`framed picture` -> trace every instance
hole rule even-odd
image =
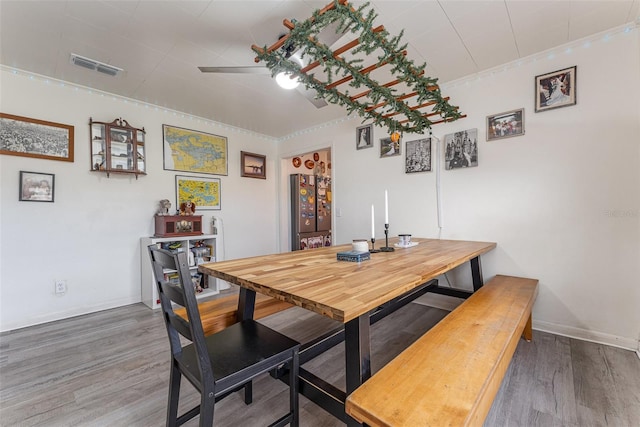
[[[74,126],[67,125],[8,114],[0,113],[0,154],[64,161],[74,162]]]
[[[477,129],[469,129],[467,130],[445,135],[444,139],[445,155],[445,170],[478,166],[478,156]]]
[[[392,142],[390,137],[380,139],[380,158],[387,157],[400,156],[401,139],[396,142]]]
[[[562,107],[576,105],[576,76],[577,66],[567,68],[541,75],[535,77],[535,86],[536,98],[535,113],[539,112]]]
[[[54,195],[55,175],[53,174],[34,172],[20,171],[19,186],[19,201],[25,201],[48,202],[54,202]]]
[[[223,175],[228,175],[228,146],[226,137],[167,125],[163,125],[163,147],[164,169],[184,172]]]
[[[221,182],[219,178],[213,178],[186,176],[176,175],[176,209],[180,209],[181,204],[189,202],[194,203],[196,211],[201,210],[221,210]]]
[[[369,124],[367,125],[361,126],[356,129],[356,147],[358,150],[368,148],[373,148],[373,124]]]
[[[407,141],[405,150],[406,154],[405,161],[405,173],[426,172],[431,170],[431,138],[427,138],[411,141]]]
[[[266,156],[258,154],[241,151],[241,176],[253,178],[266,179]]]
[[[488,115],[486,124],[487,130],[487,141],[525,135],[524,120],[524,108],[489,116]]]

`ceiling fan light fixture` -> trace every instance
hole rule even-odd
[[[288,90],[295,89],[300,83],[298,77],[291,78],[291,74],[284,72],[280,72],[275,77],[277,84],[281,87]]]

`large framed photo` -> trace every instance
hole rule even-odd
[[[524,120],[524,108],[489,116],[487,116],[487,121],[486,125],[487,129],[487,141],[525,135]]]
[[[186,176],[176,175],[176,207],[179,208],[182,203],[192,202],[195,206],[196,210],[221,210],[221,182],[219,178],[213,178]]]
[[[576,83],[576,77],[577,67],[573,66],[565,69],[559,70],[541,75],[535,77],[536,102],[535,109],[535,113],[557,108],[575,105],[577,96]]]
[[[241,151],[241,176],[253,178],[266,179],[266,156],[258,154]]]
[[[407,141],[405,150],[406,154],[405,161],[405,173],[426,172],[431,170],[431,138],[427,138],[411,141]]]
[[[184,172],[223,175],[228,175],[228,146],[226,137],[167,125],[163,125],[163,133],[164,169]]]
[[[358,150],[368,148],[373,148],[373,124],[369,124],[367,125],[361,126],[356,129],[356,147]]]
[[[34,172],[20,171],[19,186],[19,201],[52,202],[54,202],[54,194],[55,176],[54,174]]]
[[[478,156],[477,129],[469,129],[467,130],[445,135],[444,139],[445,155],[445,170],[461,168],[474,167],[478,167]]]
[[[0,113],[0,154],[74,162],[74,126],[62,124],[25,117]]]

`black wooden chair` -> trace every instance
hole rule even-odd
[[[289,365],[290,411],[270,425],[274,426],[295,425],[299,423],[298,398],[299,343],[253,320],[244,320],[205,338],[200,318],[186,253],[180,252],[175,254],[151,245],[149,251],[171,349],[171,367],[166,426],[178,426],[200,414],[199,426],[212,426],[214,418],[214,403],[249,384],[245,391],[245,402],[251,403],[251,381],[258,375]],[[201,393],[201,404],[178,417],[178,408],[180,385],[182,375]],[[174,313],[172,303],[185,307],[188,321]],[[175,284],[165,278],[167,270],[177,271],[179,281]],[[180,336],[191,342],[183,346]]]

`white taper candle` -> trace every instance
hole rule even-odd
[[[389,224],[388,209],[388,192],[389,191],[385,190],[385,224]]]
[[[375,219],[374,210],[374,206],[372,203],[371,208],[371,238],[374,239],[375,237]]]

